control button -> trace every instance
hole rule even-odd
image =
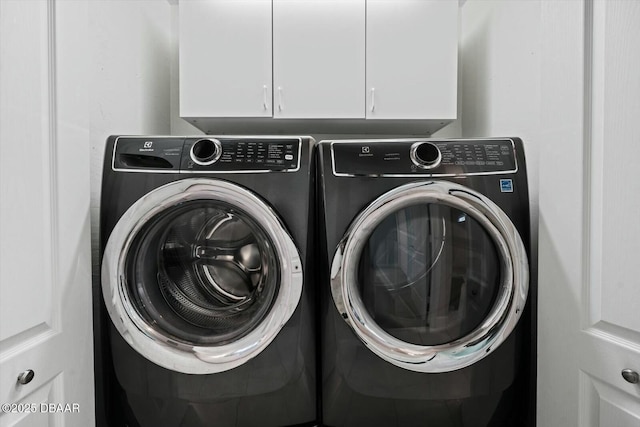
[[[421,141],[422,142],[417,142],[412,145],[410,151],[410,157],[413,163],[420,168],[425,169],[430,169],[439,165],[442,159],[441,153],[437,146],[431,142]]]
[[[285,154],[284,159],[285,157],[285,160],[289,161],[293,160],[294,156],[291,154]]]
[[[217,139],[210,138],[206,139],[201,139],[196,141],[192,146],[190,152],[191,160],[195,163],[202,166],[207,166],[216,162],[220,157],[222,153],[222,145]]]

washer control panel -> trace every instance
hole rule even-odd
[[[441,176],[476,175],[511,173],[517,171],[514,142],[510,139],[462,139],[456,140],[416,139],[414,140],[368,140],[336,141],[331,144],[331,152],[334,175],[341,176],[407,176],[418,175]]]
[[[184,137],[122,136],[115,139],[112,161],[112,170],[117,171],[183,173],[208,173],[291,172],[300,169],[302,139],[295,137],[224,137],[216,136]]]
[[[243,171],[278,171],[295,170],[299,168],[301,142],[299,138],[284,138],[280,139],[205,137],[201,138],[187,138],[184,143],[181,170],[186,171],[236,172]],[[201,162],[204,159],[197,154],[201,152],[199,147],[203,147],[202,151],[205,162]]]

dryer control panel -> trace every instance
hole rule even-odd
[[[517,165],[514,142],[510,139],[475,139],[453,140],[421,139],[403,140],[378,140],[336,141],[331,144],[332,165],[334,176],[447,176],[498,174],[517,172]]]
[[[116,138],[113,151],[112,166],[113,171],[183,173],[232,173],[293,172],[300,168],[302,140],[296,137],[216,137],[212,136],[190,137],[123,137]]]

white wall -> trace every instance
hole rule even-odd
[[[171,46],[171,86],[170,93],[171,135],[198,135],[204,133],[180,117],[179,104],[179,9],[177,1],[172,7],[171,14],[171,29],[172,33]]]
[[[531,204],[534,249],[537,248],[538,201],[538,148],[541,143],[541,91],[540,57],[541,37],[540,27],[541,19],[541,1],[536,0],[520,1],[505,1],[469,0],[461,7],[460,78],[461,91],[460,114],[462,137],[505,136],[521,137],[525,143]]]
[[[178,8],[165,0],[141,0],[127,1],[93,0],[89,2],[90,44],[91,48],[90,91],[91,192],[92,241],[94,280],[97,280],[98,258],[98,233],[102,169],[106,138],[114,134],[169,134],[171,127],[170,89],[171,83],[172,43],[172,9]]]

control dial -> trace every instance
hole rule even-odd
[[[440,163],[442,158],[441,153],[437,146],[431,142],[422,141],[412,144],[410,151],[410,157],[413,164],[422,169],[431,169],[437,167]]]
[[[202,166],[207,166],[216,162],[220,157],[222,153],[222,146],[219,140],[212,138],[204,138],[196,141],[192,146],[190,152],[191,160],[195,163]]]

